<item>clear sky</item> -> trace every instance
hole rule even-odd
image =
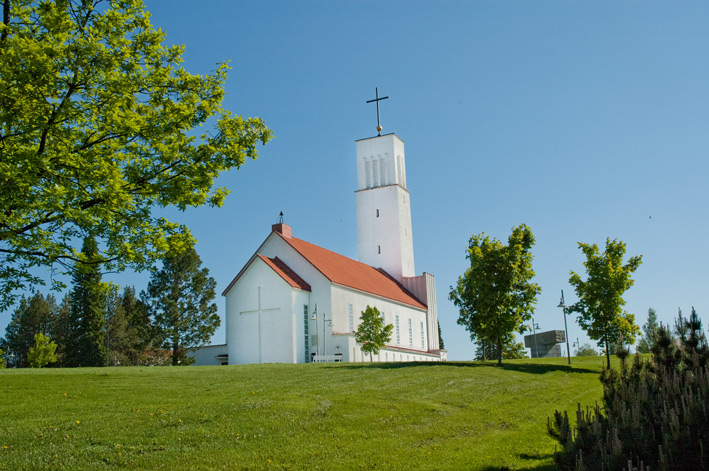
[[[390,98],[381,105],[383,132],[394,132],[406,142],[407,182],[411,196],[416,271],[436,275],[439,318],[450,360],[471,360],[474,349],[447,294],[466,267],[465,252],[470,235],[483,232],[506,241],[512,227],[525,222],[536,236],[534,267],[542,290],[534,315],[542,330],[564,329],[559,299],[562,288],[569,304],[577,299],[568,281],[570,269],[583,273],[583,257],[576,242],[604,244],[607,236],[625,241],[630,255],[644,255],[625,299],[639,326],[646,321],[648,307],[656,308],[660,321],[672,323],[679,307],[687,314],[693,305],[709,323],[707,190],[709,137],[709,2],[693,1],[361,1],[222,1],[148,0],[153,24],[167,31],[167,44],[185,44],[185,68],[193,73],[209,72],[220,62],[231,60],[225,107],[240,115],[263,117],[276,138],[261,149],[260,158],[219,179],[232,193],[222,208],[169,212],[171,218],[188,224],[199,241],[196,249],[222,291],[269,233],[281,210],[295,236],[356,259],[357,255],[355,209],[356,169],[354,140],[376,135],[376,109],[365,101],[374,98],[375,87]],[[126,275],[103,278],[145,289],[147,274]],[[569,318],[570,339],[588,342],[583,331]],[[0,327],[8,322],[10,313],[1,313]],[[223,327],[212,340],[224,342]],[[218,297],[220,313],[224,312],[224,298]]]

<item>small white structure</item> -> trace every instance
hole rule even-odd
[[[379,309],[387,323],[394,326],[392,339],[372,361],[445,361],[445,351],[439,348],[439,339],[434,276],[428,273],[415,277],[409,192],[406,187],[404,144],[396,135],[390,134],[357,141],[358,188],[356,192],[359,262],[292,236],[292,228],[281,222],[272,226],[272,231],[222,294],[226,297],[226,345],[229,364],[280,362],[297,363],[316,361],[371,361],[361,351],[354,338],[362,312],[369,305]]]

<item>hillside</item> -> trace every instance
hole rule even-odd
[[[575,410],[577,403],[592,404],[601,397],[600,372],[602,357],[574,358],[570,368],[564,359],[508,361],[502,370],[489,363],[448,362],[444,363],[260,365],[207,367],[105,368],[25,370],[0,370],[0,469],[364,469],[401,470],[522,469],[535,470],[554,469],[551,457],[556,443],[546,435],[546,421],[556,408]]]

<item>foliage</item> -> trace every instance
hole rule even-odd
[[[57,344],[48,337],[41,333],[34,334],[34,345],[30,349],[28,355],[28,361],[31,368],[41,368],[49,364],[57,361],[56,348],[57,350]]]
[[[634,315],[623,310],[625,302],[622,296],[634,283],[630,276],[641,264],[641,256],[631,256],[627,263],[623,265],[623,258],[627,247],[622,241],[607,239],[604,253],[600,253],[597,244],[578,243],[586,258],[584,264],[588,277],[585,281],[576,273],[571,271],[569,282],[575,289],[579,300],[568,308],[568,312],[578,312],[577,321],[592,340],[597,340],[599,346],[605,347],[607,363],[607,368],[610,368],[610,343],[633,343],[639,329],[634,322]]]
[[[365,310],[361,312],[360,322],[354,335],[356,341],[360,346],[363,353],[369,353],[370,357],[370,361],[373,361],[373,354],[377,354],[391,339],[393,328],[392,324],[384,325],[384,319],[379,310],[375,307],[371,307],[368,305]]]
[[[577,357],[592,356],[598,356],[598,353],[590,344],[586,343],[579,347],[575,353],[576,358]]]
[[[88,1],[82,0],[45,1],[27,0],[3,1],[3,21],[0,25],[0,172],[0,310],[14,302],[16,290],[44,283],[36,267],[61,268],[64,272],[100,260],[106,270],[117,271],[130,267],[139,270],[151,267],[158,259],[194,244],[188,228],[155,215],[153,210],[173,205],[180,210],[201,205],[220,206],[229,191],[214,186],[219,173],[242,166],[246,159],[256,159],[258,143],[266,143],[272,135],[260,118],[245,119],[222,108],[228,65],[220,64],[208,75],[192,75],[180,67],[184,46],[164,46],[165,32],[153,28],[141,0]],[[100,241],[101,250],[91,260],[76,252],[75,242],[88,235]],[[62,288],[61,277],[52,277],[53,288]],[[197,129],[208,123],[214,127],[212,131]]]
[[[5,353],[1,348],[0,351],[0,369],[2,369],[6,367],[6,364]]]
[[[119,368],[27,369],[0,371],[2,394],[0,410],[0,469],[15,470],[53,469],[62,470],[147,470],[167,468],[226,471],[231,469],[266,470],[340,469],[423,470],[555,470],[551,457],[557,442],[542,431],[549,409],[574,408],[577,402],[592,403],[601,398],[598,359],[580,359],[569,367],[564,359],[549,359],[508,361],[503,368],[480,362],[268,364],[178,368],[123,367]]]
[[[111,304],[111,310],[108,314],[111,323],[110,334],[113,340],[110,341],[111,363],[125,365],[154,365],[159,363],[147,358],[153,355],[150,352],[155,330],[151,323],[147,307],[136,295],[135,287],[125,287],[122,295],[115,297]]]
[[[220,319],[217,313],[217,306],[213,302],[215,295],[216,281],[210,277],[208,268],[200,269],[201,259],[193,248],[188,248],[182,252],[164,259],[162,269],[153,272],[146,292],[143,293],[143,301],[148,308],[155,330],[156,346],[172,350],[172,365],[189,364],[191,357],[187,357],[187,349],[201,346],[207,342],[220,324]]]
[[[16,309],[12,314],[10,323],[6,327],[5,345],[8,353],[14,355],[12,367],[29,367],[28,355],[31,348],[35,343],[35,335],[39,333],[51,335],[53,329],[54,319],[57,314],[57,308],[55,298],[51,295],[45,296],[39,292],[34,292],[28,299],[23,295]]]
[[[71,295],[71,307],[69,315],[69,335],[66,341],[66,364],[70,366],[106,366],[105,319],[106,298],[109,287],[101,281],[102,277],[99,264],[82,264],[78,263],[73,276],[73,289]],[[95,239],[91,237],[85,237],[82,249],[82,254],[85,260],[96,260],[98,251]]]
[[[648,362],[637,353],[630,367],[623,361],[620,371],[605,368],[600,378],[604,388],[603,409],[597,405],[584,411],[579,404],[576,414],[577,426],[572,428],[567,414],[557,411],[548,431],[561,442],[564,449],[554,457],[562,470],[619,470],[628,468],[649,469],[661,471],[706,469],[709,464],[709,456],[703,449],[709,438],[709,419],[706,412],[706,399],[709,394],[709,365],[706,341],[693,341],[703,336],[700,319],[694,312],[688,325],[680,316],[678,320],[679,331],[685,333],[675,342],[668,328],[659,327],[655,332],[652,358]]]
[[[511,335],[504,340],[502,354],[502,359],[516,359],[527,358],[527,354],[526,349],[522,343],[516,341],[514,335]],[[480,342],[476,350],[475,360],[483,360],[500,358],[499,357],[498,347],[496,343],[487,342]]]
[[[466,257],[471,263],[463,276],[459,277],[455,288],[451,287],[449,297],[459,309],[458,324],[462,325],[470,332],[471,340],[497,343],[498,365],[502,365],[502,347],[507,338],[515,331],[522,333],[527,329],[524,323],[530,319],[534,311],[534,305],[541,288],[530,281],[534,276],[531,250],[534,244],[534,238],[530,228],[524,224],[513,228],[507,245],[484,234],[474,235],[470,239]]]
[[[445,346],[440,325],[440,321],[436,321],[438,322],[438,331],[439,343],[439,347],[441,350],[445,349]]]
[[[646,354],[651,352],[653,345],[653,340],[655,331],[658,327],[656,311],[652,308],[648,308],[648,317],[646,323],[642,327],[643,335],[637,346],[637,352],[640,353]]]

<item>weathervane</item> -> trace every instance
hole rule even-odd
[[[377,128],[378,136],[381,136],[382,127],[380,124],[380,122],[379,101],[384,100],[389,98],[388,96],[380,98],[378,94],[378,87],[375,88],[376,94],[376,98],[371,100],[366,101],[366,103],[369,103],[376,102],[377,112]]]
[[[281,210],[279,215],[278,222],[280,224],[281,224],[285,221],[283,221],[284,215],[283,210],[282,212]]]

